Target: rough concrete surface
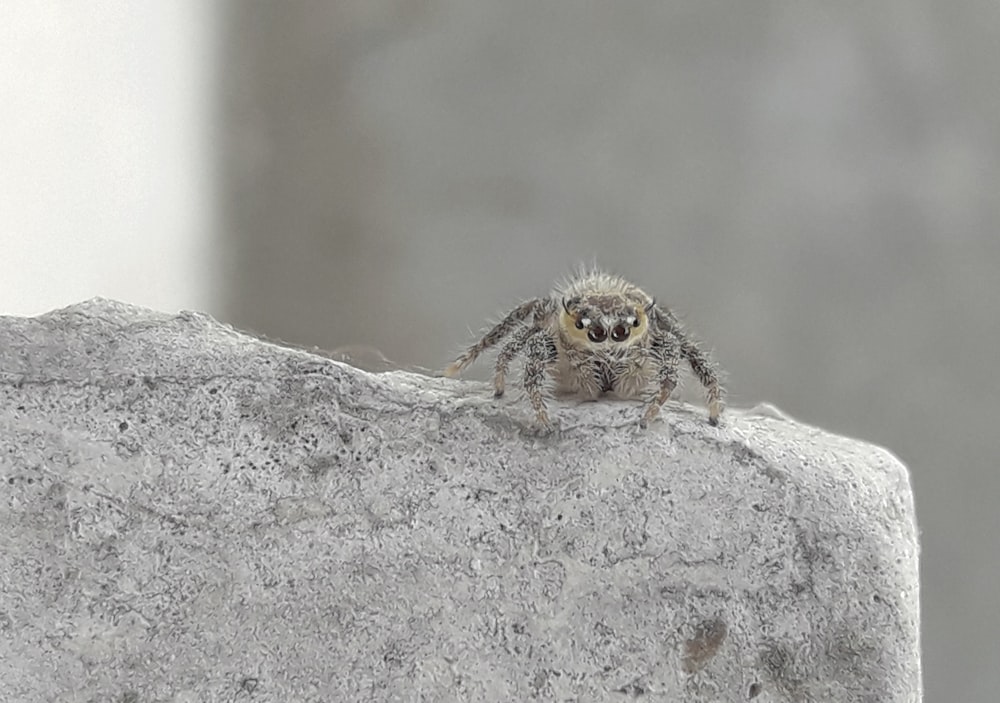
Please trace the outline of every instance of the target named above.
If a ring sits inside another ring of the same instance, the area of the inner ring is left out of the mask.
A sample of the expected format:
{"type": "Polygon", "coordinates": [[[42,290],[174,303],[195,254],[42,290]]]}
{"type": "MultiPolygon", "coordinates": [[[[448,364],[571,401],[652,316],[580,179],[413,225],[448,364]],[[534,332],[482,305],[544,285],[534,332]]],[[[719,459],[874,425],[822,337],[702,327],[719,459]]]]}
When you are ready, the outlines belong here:
{"type": "Polygon", "coordinates": [[[164,314],[96,299],[33,319],[0,318],[0,701],[627,701],[920,701],[918,546],[907,471],[889,452],[766,413],[730,411],[719,429],[708,426],[703,408],[672,403],[648,432],[635,428],[638,406],[629,402],[556,403],[561,432],[543,439],[522,431],[532,416],[517,396],[494,402],[484,384],[431,378],[401,371],[371,374],[319,356],[258,341],[196,313],[164,314]]]}

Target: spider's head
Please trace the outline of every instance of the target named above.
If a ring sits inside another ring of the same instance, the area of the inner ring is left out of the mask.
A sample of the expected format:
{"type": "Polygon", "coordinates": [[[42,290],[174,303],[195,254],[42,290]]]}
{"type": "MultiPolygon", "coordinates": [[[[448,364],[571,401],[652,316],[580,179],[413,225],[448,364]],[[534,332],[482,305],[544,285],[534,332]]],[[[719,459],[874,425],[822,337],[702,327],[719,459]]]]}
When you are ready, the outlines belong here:
{"type": "Polygon", "coordinates": [[[581,347],[598,349],[613,345],[629,346],[642,339],[648,333],[649,325],[647,310],[648,306],[628,295],[604,292],[591,295],[574,295],[562,298],[562,311],[559,324],[566,338],[581,347]]]}

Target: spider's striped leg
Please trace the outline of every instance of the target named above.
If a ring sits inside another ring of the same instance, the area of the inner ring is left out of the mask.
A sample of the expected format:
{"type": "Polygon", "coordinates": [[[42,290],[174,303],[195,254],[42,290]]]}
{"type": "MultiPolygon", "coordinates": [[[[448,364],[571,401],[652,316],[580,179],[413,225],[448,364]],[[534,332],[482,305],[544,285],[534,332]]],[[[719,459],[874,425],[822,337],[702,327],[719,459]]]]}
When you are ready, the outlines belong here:
{"type": "Polygon", "coordinates": [[[671,339],[670,342],[654,345],[652,352],[658,363],[657,375],[658,389],[655,395],[647,404],[643,415],[640,421],[640,427],[645,429],[651,421],[657,417],[663,404],[667,401],[677,384],[680,361],[680,355],[677,347],[671,339]]]}
{"type": "Polygon", "coordinates": [[[536,326],[522,328],[511,338],[498,355],[496,361],[494,381],[494,395],[498,397],[503,396],[505,389],[505,381],[509,366],[514,357],[523,349],[532,336],[542,329],[536,326]]]}
{"type": "Polygon", "coordinates": [[[706,396],[709,413],[709,424],[718,425],[720,415],[724,407],[724,390],[720,383],[717,370],[707,353],[700,349],[691,339],[683,338],[682,342],[681,353],[688,361],[695,375],[706,390],[706,396]]]}
{"type": "Polygon", "coordinates": [[[444,370],[444,375],[450,377],[455,376],[472,363],[485,351],[504,339],[530,315],[546,301],[536,298],[521,304],[513,310],[481,339],[462,354],[444,370]]]}
{"type": "Polygon", "coordinates": [[[551,432],[554,428],[548,416],[545,401],[545,383],[547,374],[558,358],[558,350],[554,339],[548,334],[532,335],[527,343],[526,354],[527,360],[525,364],[524,375],[524,386],[532,406],[535,411],[539,429],[545,432],[551,432]]]}

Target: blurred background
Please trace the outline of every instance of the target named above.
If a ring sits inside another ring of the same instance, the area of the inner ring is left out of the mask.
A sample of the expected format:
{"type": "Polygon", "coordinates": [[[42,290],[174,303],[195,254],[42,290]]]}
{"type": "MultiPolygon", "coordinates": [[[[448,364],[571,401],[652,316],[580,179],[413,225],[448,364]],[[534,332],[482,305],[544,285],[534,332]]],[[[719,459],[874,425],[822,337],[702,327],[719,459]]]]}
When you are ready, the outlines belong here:
{"type": "Polygon", "coordinates": [[[235,326],[301,346],[372,345],[399,364],[440,368],[487,320],[526,297],[542,295],[577,263],[594,261],[630,278],[682,313],[728,371],[733,405],[770,401],[801,420],[889,447],[912,468],[921,534],[925,700],[993,703],[1000,688],[1000,528],[997,426],[1000,275],[1000,4],[973,0],[860,3],[596,3],[572,1],[362,0],[348,2],[41,3],[7,0],[0,11],[0,314],[36,314],[100,294],[163,310],[202,309],[235,326]]]}

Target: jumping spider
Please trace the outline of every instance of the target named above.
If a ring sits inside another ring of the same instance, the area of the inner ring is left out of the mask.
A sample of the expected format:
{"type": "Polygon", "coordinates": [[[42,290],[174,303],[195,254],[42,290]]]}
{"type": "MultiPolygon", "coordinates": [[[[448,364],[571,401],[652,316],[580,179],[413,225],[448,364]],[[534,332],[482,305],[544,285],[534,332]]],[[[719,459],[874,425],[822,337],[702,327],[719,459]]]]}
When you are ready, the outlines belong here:
{"type": "Polygon", "coordinates": [[[523,384],[542,431],[553,429],[546,407],[546,379],[551,375],[557,391],[592,399],[608,394],[621,398],[647,400],[639,425],[645,429],[677,386],[679,365],[685,359],[706,391],[710,425],[717,425],[723,408],[723,391],[714,362],[684,331],[674,314],[636,286],[619,277],[597,271],[583,272],[556,288],[549,297],[530,299],[512,310],[482,338],[445,369],[444,375],[454,377],[487,350],[506,339],[495,364],[494,389],[496,397],[503,395],[509,364],[519,353],[525,355],[523,384]]]}

